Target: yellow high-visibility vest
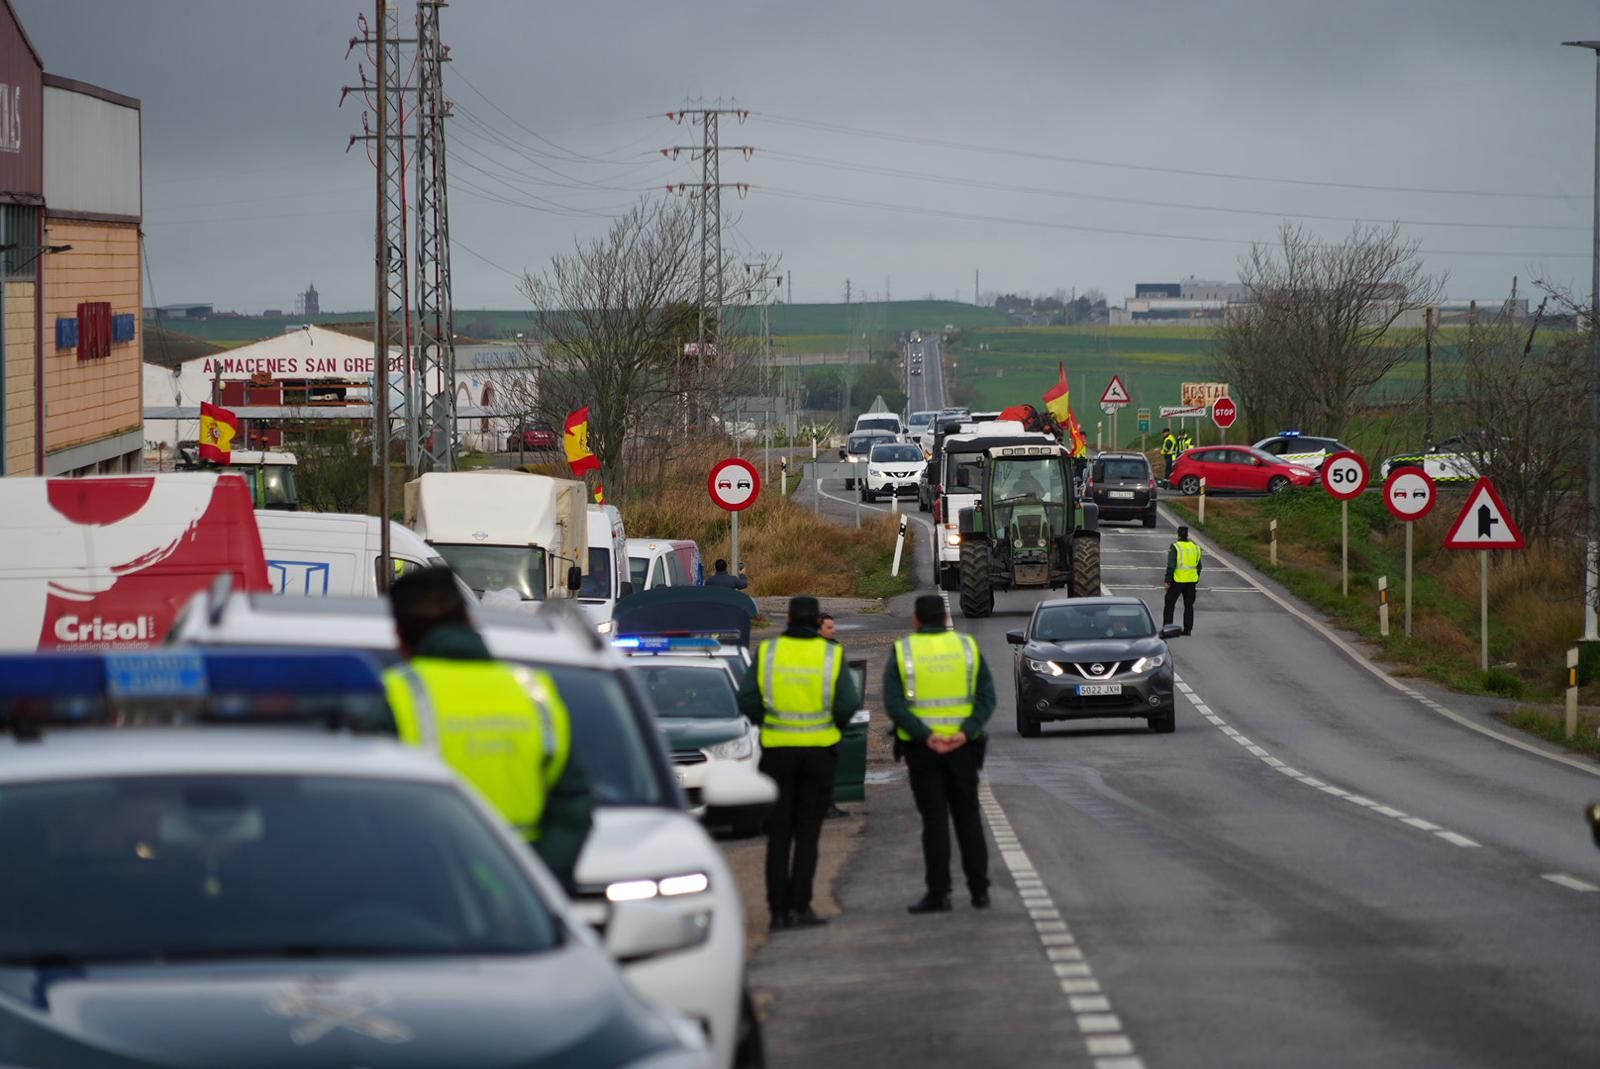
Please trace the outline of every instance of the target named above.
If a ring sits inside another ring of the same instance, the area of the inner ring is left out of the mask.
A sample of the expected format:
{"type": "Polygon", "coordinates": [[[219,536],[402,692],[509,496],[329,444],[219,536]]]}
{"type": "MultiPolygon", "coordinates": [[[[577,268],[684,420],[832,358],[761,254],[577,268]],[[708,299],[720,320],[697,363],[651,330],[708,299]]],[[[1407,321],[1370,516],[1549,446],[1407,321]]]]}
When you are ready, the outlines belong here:
{"type": "Polygon", "coordinates": [[[1178,451],[1178,439],[1169,432],[1164,435],[1161,442],[1161,453],[1165,456],[1174,456],[1178,451]]]}
{"type": "Polygon", "coordinates": [[[385,672],[386,689],[401,741],[437,752],[446,764],[471,783],[518,832],[530,841],[539,839],[547,796],[567,767],[572,747],[569,713],[548,673],[488,661],[420,658],[385,672]]]}
{"type": "MultiPolygon", "coordinates": [[[[895,654],[909,708],[935,735],[956,735],[973,710],[979,659],[977,643],[971,636],[952,631],[913,634],[896,643],[895,654]]],[[[909,733],[897,728],[898,737],[910,742],[909,733]]]]}
{"type": "Polygon", "coordinates": [[[833,719],[832,709],[843,662],[838,645],[819,637],[814,639],[781,636],[764,642],[758,647],[755,669],[765,707],[765,713],[760,735],[763,748],[788,747],[827,747],[841,743],[842,734],[833,719]]]}
{"type": "Polygon", "coordinates": [[[1182,583],[1197,583],[1199,578],[1199,566],[1201,559],[1201,549],[1197,544],[1186,540],[1173,543],[1176,558],[1172,581],[1182,583]]]}

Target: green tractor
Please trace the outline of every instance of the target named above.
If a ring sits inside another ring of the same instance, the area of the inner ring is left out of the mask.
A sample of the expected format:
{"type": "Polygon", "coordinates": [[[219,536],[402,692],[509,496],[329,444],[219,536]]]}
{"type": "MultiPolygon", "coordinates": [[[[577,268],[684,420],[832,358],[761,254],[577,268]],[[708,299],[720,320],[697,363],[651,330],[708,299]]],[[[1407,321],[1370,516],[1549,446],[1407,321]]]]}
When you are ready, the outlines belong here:
{"type": "Polygon", "coordinates": [[[1029,588],[1067,589],[1070,597],[1095,596],[1101,593],[1100,540],[1097,505],[1089,501],[1078,502],[1071,458],[1060,444],[994,445],[982,457],[982,493],[978,504],[960,512],[960,606],[965,617],[986,617],[993,612],[995,591],[1029,588]]]}

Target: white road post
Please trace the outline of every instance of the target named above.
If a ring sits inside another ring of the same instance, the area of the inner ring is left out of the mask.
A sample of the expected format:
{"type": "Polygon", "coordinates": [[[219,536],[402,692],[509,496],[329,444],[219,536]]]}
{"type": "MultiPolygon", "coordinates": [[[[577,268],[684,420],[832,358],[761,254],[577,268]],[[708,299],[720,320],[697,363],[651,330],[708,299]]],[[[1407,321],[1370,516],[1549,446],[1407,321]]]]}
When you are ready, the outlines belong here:
{"type": "Polygon", "coordinates": [[[898,577],[900,569],[908,522],[908,517],[901,515],[891,571],[892,577],[898,577]]]}
{"type": "Polygon", "coordinates": [[[1488,609],[1488,552],[1480,549],[1480,599],[1481,621],[1481,670],[1487,672],[1489,668],[1488,639],[1488,628],[1489,624],[1488,609]]]}
{"type": "Polygon", "coordinates": [[[1103,451],[1103,438],[1104,420],[1097,421],[1096,428],[1096,452],[1103,451]]]}
{"type": "Polygon", "coordinates": [[[817,458],[817,440],[814,434],[811,438],[811,457],[814,462],[817,458]]]}
{"type": "Polygon", "coordinates": [[[1390,632],[1387,576],[1380,576],[1378,580],[1379,608],[1379,621],[1380,635],[1385,638],[1389,636],[1390,632]]]}
{"type": "Polygon", "coordinates": [[[1275,567],[1278,565],[1278,540],[1277,531],[1278,523],[1277,519],[1272,519],[1269,523],[1269,557],[1271,565],[1275,567]]]}
{"type": "Polygon", "coordinates": [[[1202,476],[1200,479],[1200,490],[1198,498],[1197,511],[1197,524],[1203,526],[1205,521],[1206,477],[1202,476]]]}
{"type": "Polygon", "coordinates": [[[1568,677],[1566,695],[1566,709],[1565,736],[1569,739],[1573,738],[1577,730],[1579,649],[1574,647],[1567,650],[1567,659],[1568,677]]]}
{"type": "Polygon", "coordinates": [[[780,491],[782,497],[787,498],[788,494],[787,486],[788,478],[788,461],[787,457],[780,457],[780,491]]]}

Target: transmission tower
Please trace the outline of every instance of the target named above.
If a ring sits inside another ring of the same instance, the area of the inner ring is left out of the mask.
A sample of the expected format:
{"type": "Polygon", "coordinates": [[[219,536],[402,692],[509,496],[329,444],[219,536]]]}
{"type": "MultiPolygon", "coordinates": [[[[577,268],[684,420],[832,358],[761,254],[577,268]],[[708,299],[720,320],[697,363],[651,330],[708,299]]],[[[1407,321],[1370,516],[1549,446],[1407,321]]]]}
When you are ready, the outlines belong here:
{"type": "Polygon", "coordinates": [[[452,470],[455,465],[455,371],[445,139],[445,121],[452,109],[443,92],[443,66],[450,56],[439,36],[439,11],[449,0],[417,0],[417,85],[415,295],[416,320],[413,373],[409,384],[411,411],[416,414],[416,453],[419,470],[452,470]],[[434,381],[439,381],[439,391],[433,394],[434,381]]]}

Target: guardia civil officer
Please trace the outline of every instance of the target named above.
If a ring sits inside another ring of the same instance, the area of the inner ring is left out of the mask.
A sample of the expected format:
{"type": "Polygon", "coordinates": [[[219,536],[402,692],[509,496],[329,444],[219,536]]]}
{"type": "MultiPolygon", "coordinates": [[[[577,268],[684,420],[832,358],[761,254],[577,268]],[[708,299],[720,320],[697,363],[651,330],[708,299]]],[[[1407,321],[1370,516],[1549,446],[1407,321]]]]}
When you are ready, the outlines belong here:
{"type": "Polygon", "coordinates": [[[913,915],[951,910],[950,825],[953,821],[972,905],[982,910],[990,905],[986,847],[978,799],[979,774],[986,745],[984,728],[995,707],[994,683],[975,639],[946,628],[946,605],[938,595],[923,595],[915,603],[916,632],[897,642],[883,674],[884,704],[896,728],[897,748],[905,757],[912,791],[921,818],[926,894],[908,909],[913,915]]]}
{"type": "Polygon", "coordinates": [[[1190,540],[1188,526],[1177,526],[1177,539],[1169,548],[1165,576],[1165,595],[1163,617],[1163,626],[1172,624],[1177,601],[1181,596],[1184,604],[1183,635],[1192,634],[1196,591],[1202,567],[1202,552],[1199,545],[1190,540]]]}
{"type": "Polygon", "coordinates": [[[762,641],[739,692],[739,709],[760,727],[761,771],[776,781],[779,794],[768,824],[765,876],[772,931],[828,923],[811,906],[821,826],[832,800],[835,769],[842,730],[862,703],[853,675],[846,671],[843,647],[819,635],[819,603],[815,597],[801,596],[790,599],[787,628],[778,638],[762,641]]]}
{"type": "Polygon", "coordinates": [[[389,597],[404,663],[385,673],[386,692],[402,742],[436,751],[446,764],[470,782],[531,845],[569,892],[574,884],[574,870],[592,822],[593,798],[583,769],[572,749],[569,713],[548,673],[495,662],[472,624],[458,583],[449,568],[429,566],[395,579],[389,597]]]}
{"type": "Polygon", "coordinates": [[[1179,450],[1179,440],[1169,426],[1164,432],[1160,445],[1160,450],[1165,469],[1163,479],[1170,479],[1171,474],[1175,459],[1179,450]]]}

